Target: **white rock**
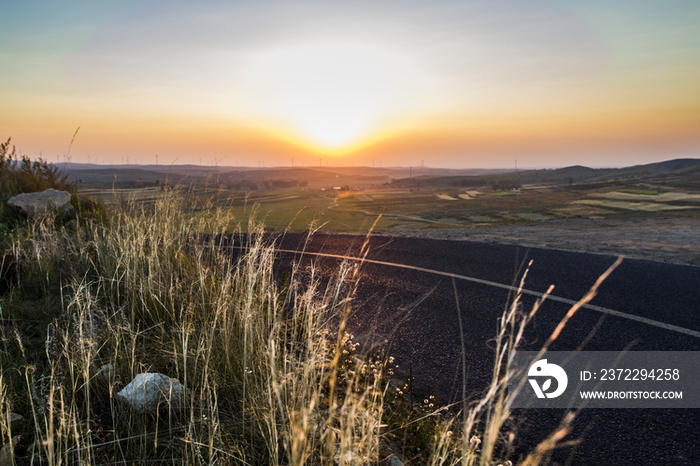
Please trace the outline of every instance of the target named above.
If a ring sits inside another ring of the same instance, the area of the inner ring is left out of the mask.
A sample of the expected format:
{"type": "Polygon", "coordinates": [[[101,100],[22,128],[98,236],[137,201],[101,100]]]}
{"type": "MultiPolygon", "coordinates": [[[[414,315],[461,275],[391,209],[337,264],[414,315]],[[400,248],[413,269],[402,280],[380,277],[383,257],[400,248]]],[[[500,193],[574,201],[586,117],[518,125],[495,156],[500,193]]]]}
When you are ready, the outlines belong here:
{"type": "Polygon", "coordinates": [[[20,194],[11,198],[7,201],[8,205],[20,208],[25,214],[32,215],[45,213],[52,209],[56,209],[61,210],[70,205],[71,194],[65,191],[60,191],[52,189],[47,190],[40,192],[20,194]]]}
{"type": "Polygon", "coordinates": [[[404,464],[395,454],[391,454],[385,461],[384,464],[387,466],[404,466],[404,464]]]}
{"type": "Polygon", "coordinates": [[[159,373],[140,373],[125,387],[116,396],[130,405],[135,411],[142,412],[146,410],[156,409],[160,404],[164,402],[176,409],[180,407],[185,395],[185,390],[178,380],[159,373]]]}

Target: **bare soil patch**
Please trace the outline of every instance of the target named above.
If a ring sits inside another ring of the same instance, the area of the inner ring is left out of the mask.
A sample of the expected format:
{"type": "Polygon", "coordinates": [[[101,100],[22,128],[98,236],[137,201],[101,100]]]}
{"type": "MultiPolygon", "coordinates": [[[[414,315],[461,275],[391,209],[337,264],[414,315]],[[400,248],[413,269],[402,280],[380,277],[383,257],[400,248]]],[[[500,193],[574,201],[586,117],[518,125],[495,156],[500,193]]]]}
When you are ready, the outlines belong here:
{"type": "Polygon", "coordinates": [[[627,257],[683,264],[700,265],[700,220],[696,217],[657,216],[655,217],[616,219],[594,218],[576,218],[549,220],[524,224],[477,225],[460,228],[419,230],[408,230],[383,233],[388,235],[414,237],[491,242],[520,245],[526,247],[537,247],[627,256],[627,257]]]}

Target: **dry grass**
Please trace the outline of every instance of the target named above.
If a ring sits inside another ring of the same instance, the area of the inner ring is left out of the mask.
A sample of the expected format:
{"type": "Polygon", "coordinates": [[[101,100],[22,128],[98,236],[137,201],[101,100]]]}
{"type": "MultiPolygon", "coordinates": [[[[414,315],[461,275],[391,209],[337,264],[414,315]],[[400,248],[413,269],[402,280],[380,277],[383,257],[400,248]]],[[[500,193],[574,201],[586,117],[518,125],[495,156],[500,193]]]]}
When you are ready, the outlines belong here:
{"type": "MultiPolygon", "coordinates": [[[[171,192],[149,206],[125,202],[109,207],[106,221],[60,226],[45,219],[14,235],[11,244],[18,281],[0,300],[4,351],[0,357],[0,434],[5,444],[21,433],[16,460],[26,464],[143,464],[358,465],[377,464],[395,449],[386,434],[419,425],[428,430],[430,448],[419,457],[420,464],[447,465],[505,464],[513,454],[512,437],[503,436],[513,394],[506,391],[511,357],[539,303],[528,313],[522,312],[518,295],[501,320],[492,382],[479,403],[463,406],[460,416],[448,417],[444,408],[404,411],[403,417],[387,416],[390,404],[394,414],[400,400],[392,394],[387,357],[379,355],[361,357],[343,324],[353,305],[354,288],[359,278],[357,265],[344,264],[332,280],[322,280],[313,267],[302,268],[297,264],[288,275],[277,279],[273,273],[275,250],[255,223],[246,226],[250,234],[238,258],[213,241],[234,222],[225,209],[210,208],[205,215],[192,215],[188,201],[171,192]],[[140,372],[160,372],[177,379],[187,388],[186,404],[138,414],[118,402],[114,394],[140,372]],[[19,432],[9,424],[9,414],[16,410],[28,419],[19,432]]],[[[540,464],[567,432],[566,423],[522,463],[540,464]]]]}

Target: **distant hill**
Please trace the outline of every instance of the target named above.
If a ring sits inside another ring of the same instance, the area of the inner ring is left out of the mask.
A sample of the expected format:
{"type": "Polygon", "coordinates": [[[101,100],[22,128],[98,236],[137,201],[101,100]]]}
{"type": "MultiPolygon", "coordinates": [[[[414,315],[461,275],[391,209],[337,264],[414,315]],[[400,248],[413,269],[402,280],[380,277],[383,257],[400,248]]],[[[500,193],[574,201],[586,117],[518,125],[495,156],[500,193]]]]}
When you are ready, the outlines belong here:
{"type": "Polygon", "coordinates": [[[176,183],[181,182],[186,176],[181,174],[153,171],[145,169],[127,168],[84,168],[80,170],[64,170],[69,176],[70,181],[79,181],[83,187],[102,187],[113,186],[117,188],[128,187],[136,187],[153,185],[158,180],[162,181],[169,180],[176,183]]]}
{"type": "Polygon", "coordinates": [[[622,168],[603,168],[597,169],[578,165],[556,169],[526,170],[495,175],[461,176],[447,176],[416,179],[403,178],[393,181],[396,186],[407,186],[424,185],[465,187],[486,186],[501,186],[507,188],[519,185],[536,184],[567,185],[578,183],[600,183],[612,181],[631,180],[668,183],[680,186],[700,188],[700,159],[675,159],[667,161],[622,168]]]}
{"type": "Polygon", "coordinates": [[[578,165],[563,168],[530,170],[440,169],[416,167],[280,167],[269,168],[249,167],[209,167],[197,165],[154,165],[104,166],[84,164],[58,165],[68,174],[70,180],[81,180],[84,186],[107,186],[124,187],[146,186],[167,180],[174,183],[201,183],[214,184],[227,183],[234,187],[242,182],[293,181],[311,186],[338,185],[377,185],[387,183],[397,187],[430,186],[474,187],[481,186],[497,186],[506,189],[521,185],[543,184],[548,185],[567,185],[604,183],[625,180],[667,184],[676,186],[700,189],[700,159],[685,158],[621,168],[594,168],[578,165]]]}
{"type": "Polygon", "coordinates": [[[81,181],[83,187],[87,188],[130,187],[128,188],[151,186],[158,181],[163,182],[167,180],[172,183],[188,183],[231,186],[251,186],[267,182],[289,183],[296,182],[299,186],[378,185],[390,182],[393,179],[407,177],[466,176],[486,175],[509,172],[513,170],[481,169],[443,169],[424,167],[367,167],[363,166],[351,167],[244,167],[185,165],[104,165],[71,163],[67,164],[57,164],[67,174],[72,181],[81,181]]]}

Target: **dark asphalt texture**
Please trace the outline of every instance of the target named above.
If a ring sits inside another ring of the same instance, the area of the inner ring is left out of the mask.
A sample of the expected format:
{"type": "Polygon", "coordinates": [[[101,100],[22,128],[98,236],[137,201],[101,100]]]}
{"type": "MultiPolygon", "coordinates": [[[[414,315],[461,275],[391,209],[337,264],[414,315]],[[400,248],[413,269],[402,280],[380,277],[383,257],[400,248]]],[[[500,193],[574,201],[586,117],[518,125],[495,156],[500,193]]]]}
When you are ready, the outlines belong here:
{"type": "MultiPolygon", "coordinates": [[[[363,345],[377,344],[387,348],[405,374],[411,367],[416,400],[435,393],[443,404],[462,398],[462,344],[465,348],[468,396],[477,396],[487,385],[491,376],[493,360],[493,343],[499,319],[511,296],[507,290],[461,280],[456,281],[464,332],[461,336],[452,278],[376,264],[365,263],[349,329],[363,345]]],[[[596,280],[615,260],[613,256],[460,241],[396,238],[376,236],[371,238],[368,259],[405,264],[464,275],[509,285],[517,284],[524,264],[533,260],[524,288],[544,293],[553,284],[555,296],[577,300],[583,297],[596,280]]],[[[620,464],[700,464],[700,409],[584,409],[578,415],[569,439],[578,439],[580,444],[558,450],[552,458],[552,464],[590,465],[620,464]]],[[[626,259],[600,288],[592,304],[700,331],[700,267],[667,264],[642,260],[626,259]]],[[[583,349],[591,351],[700,351],[699,338],[582,308],[570,321],[560,336],[550,347],[550,351],[570,351],[586,342],[583,349]]],[[[518,412],[521,424],[516,434],[522,451],[527,451],[556,427],[564,414],[561,408],[518,412]]],[[[538,350],[571,306],[548,300],[537,314],[527,333],[524,349],[538,350]]],[[[305,246],[307,252],[358,256],[364,236],[316,234],[305,246]]],[[[340,260],[306,255],[280,254],[279,271],[288,268],[291,260],[312,260],[319,271],[329,276],[337,271],[340,260]]],[[[306,234],[288,234],[276,239],[279,249],[301,250],[306,240],[306,234]]],[[[525,296],[523,308],[530,310],[535,298],[525,296]]]]}

